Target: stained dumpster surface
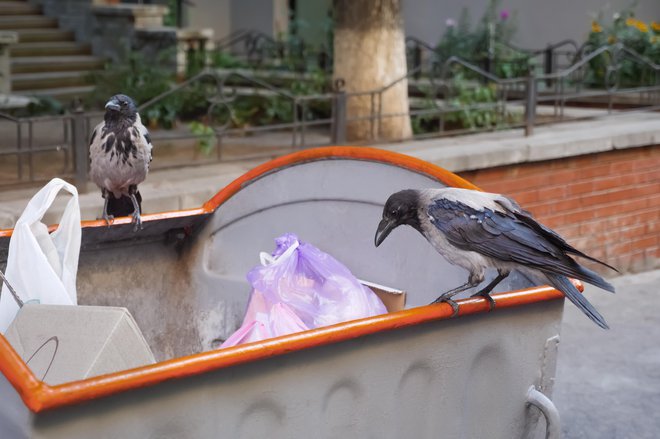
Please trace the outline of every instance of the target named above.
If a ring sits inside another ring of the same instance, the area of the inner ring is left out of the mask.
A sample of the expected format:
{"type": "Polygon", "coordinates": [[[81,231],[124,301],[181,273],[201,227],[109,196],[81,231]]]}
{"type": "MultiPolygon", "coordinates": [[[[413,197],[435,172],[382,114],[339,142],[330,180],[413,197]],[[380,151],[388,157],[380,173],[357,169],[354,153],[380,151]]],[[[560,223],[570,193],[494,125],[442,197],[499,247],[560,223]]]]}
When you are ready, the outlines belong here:
{"type": "MultiPolygon", "coordinates": [[[[0,424],[13,434],[40,437],[224,437],[310,437],[376,437],[432,437],[442,431],[446,437],[520,437],[536,420],[525,404],[525,393],[531,385],[551,391],[562,304],[559,293],[546,287],[495,296],[501,309],[485,314],[489,306],[480,298],[461,303],[461,317],[448,321],[449,305],[424,306],[444,291],[464,282],[465,272],[444,262],[416,232],[403,228],[376,250],[372,237],[386,197],[395,190],[446,185],[472,187],[454,175],[419,160],[367,148],[327,148],[301,152],[261,166],[225,188],[200,209],[144,216],[144,230],[135,235],[127,219],[120,219],[110,228],[99,222],[85,223],[77,286],[80,305],[124,306],[132,313],[159,364],[53,387],[43,385],[14,359],[0,368],[13,387],[3,380],[1,393],[11,403],[0,409],[0,424]],[[250,290],[244,274],[258,262],[259,251],[272,251],[274,237],[292,231],[345,263],[358,277],[408,291],[408,310],[224,350],[213,349],[239,326],[250,290]]],[[[518,290],[531,286],[525,278],[513,275],[499,290],[518,290]]],[[[0,353],[7,358],[11,353],[6,344],[0,344],[0,353]]]]}

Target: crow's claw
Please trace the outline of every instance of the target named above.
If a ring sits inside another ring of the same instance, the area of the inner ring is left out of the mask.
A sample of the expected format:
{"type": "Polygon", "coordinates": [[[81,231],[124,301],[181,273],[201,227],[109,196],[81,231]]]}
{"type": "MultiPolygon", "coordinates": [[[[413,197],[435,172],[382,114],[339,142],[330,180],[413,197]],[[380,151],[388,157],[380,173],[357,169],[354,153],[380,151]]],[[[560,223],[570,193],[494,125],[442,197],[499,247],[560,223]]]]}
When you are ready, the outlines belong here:
{"type": "Polygon", "coordinates": [[[134,224],[133,232],[134,231],[135,233],[138,229],[141,230],[143,229],[140,213],[138,211],[134,211],[132,215],[132,221],[134,224]]]}
{"type": "Polygon", "coordinates": [[[447,297],[444,297],[444,295],[442,295],[436,299],[431,303],[433,304],[442,303],[446,303],[450,305],[452,308],[453,312],[451,318],[455,317],[458,315],[459,307],[457,303],[453,300],[452,301],[451,296],[447,297]]]}
{"type": "Polygon", "coordinates": [[[114,220],[114,216],[113,215],[109,215],[105,212],[104,212],[101,218],[99,218],[105,220],[108,227],[112,224],[114,220]]]}
{"type": "Polygon", "coordinates": [[[486,299],[488,301],[489,305],[489,311],[491,311],[495,308],[496,304],[494,299],[491,297],[489,293],[478,292],[474,294],[469,297],[482,297],[486,299]]]}

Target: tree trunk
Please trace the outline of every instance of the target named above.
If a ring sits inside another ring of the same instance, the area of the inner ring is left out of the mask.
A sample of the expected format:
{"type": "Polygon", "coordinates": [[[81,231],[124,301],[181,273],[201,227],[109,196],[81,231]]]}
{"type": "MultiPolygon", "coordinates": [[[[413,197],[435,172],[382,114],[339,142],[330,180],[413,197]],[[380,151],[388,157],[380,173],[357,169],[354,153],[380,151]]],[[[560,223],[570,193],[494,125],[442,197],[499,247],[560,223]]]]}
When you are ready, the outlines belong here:
{"type": "Polygon", "coordinates": [[[405,49],[405,40],[402,21],[400,0],[334,0],[335,29],[334,38],[334,78],[345,81],[344,89],[349,95],[347,103],[347,139],[352,141],[367,140],[398,140],[411,137],[412,133],[410,124],[408,96],[408,82],[405,78],[407,71],[405,49]],[[404,78],[382,92],[355,96],[349,94],[357,92],[377,91],[402,78],[404,78]]]}

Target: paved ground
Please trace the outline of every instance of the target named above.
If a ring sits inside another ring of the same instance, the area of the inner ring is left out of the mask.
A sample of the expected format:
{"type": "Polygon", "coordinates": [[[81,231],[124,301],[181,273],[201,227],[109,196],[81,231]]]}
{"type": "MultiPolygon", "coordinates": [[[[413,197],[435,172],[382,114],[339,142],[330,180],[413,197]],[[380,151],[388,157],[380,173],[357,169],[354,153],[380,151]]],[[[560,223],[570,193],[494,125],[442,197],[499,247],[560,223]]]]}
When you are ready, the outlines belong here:
{"type": "Polygon", "coordinates": [[[589,299],[605,317],[612,329],[603,331],[586,318],[568,301],[565,309],[555,390],[553,398],[562,416],[562,428],[565,439],[655,439],[660,437],[660,270],[638,274],[622,276],[612,280],[618,290],[615,296],[590,286],[585,292],[589,299]]]}

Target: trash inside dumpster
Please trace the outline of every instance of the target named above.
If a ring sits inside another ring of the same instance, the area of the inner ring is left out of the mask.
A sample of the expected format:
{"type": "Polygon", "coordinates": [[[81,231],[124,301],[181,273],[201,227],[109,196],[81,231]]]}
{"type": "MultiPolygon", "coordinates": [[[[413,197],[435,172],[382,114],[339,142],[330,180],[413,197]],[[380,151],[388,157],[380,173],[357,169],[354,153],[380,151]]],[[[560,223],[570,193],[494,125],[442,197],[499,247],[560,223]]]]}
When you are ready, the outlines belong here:
{"type": "MultiPolygon", "coordinates": [[[[446,287],[459,284],[466,272],[445,262],[414,230],[401,230],[376,249],[372,237],[387,195],[405,187],[474,187],[447,171],[409,157],[368,148],[309,149],[262,165],[221,190],[200,209],[142,215],[144,229],[134,232],[129,218],[119,218],[109,227],[102,221],[84,222],[77,284],[78,308],[124,308],[122,318],[134,336],[113,338],[116,351],[142,360],[111,373],[99,366],[94,373],[52,381],[43,377],[44,358],[33,364],[28,358],[36,343],[22,349],[12,336],[0,337],[0,398],[0,425],[5,437],[224,437],[228,438],[355,437],[524,437],[535,433],[540,416],[538,391],[551,396],[563,303],[561,294],[548,287],[533,287],[525,277],[514,273],[498,286],[497,307],[491,313],[484,298],[461,299],[457,318],[448,304],[427,305],[446,287]],[[242,324],[252,288],[244,277],[259,261],[259,252],[272,248],[272,239],[290,231],[342,262],[362,284],[377,290],[388,312],[226,348],[218,349],[242,324]]],[[[52,340],[38,351],[56,368],[68,337],[62,337],[55,351],[52,340]]],[[[0,254],[4,262],[11,230],[0,232],[0,254]]],[[[45,343],[53,335],[46,330],[38,335],[45,343]]],[[[99,332],[98,337],[112,338],[111,332],[99,332]]]]}
{"type": "Polygon", "coordinates": [[[295,234],[287,233],[276,239],[277,248],[272,255],[262,252],[260,256],[261,264],[252,269],[246,276],[252,287],[249,304],[241,328],[227,339],[220,347],[227,347],[246,342],[252,342],[356,319],[369,317],[386,313],[387,309],[377,295],[370,289],[359,282],[345,266],[328,254],[308,243],[300,241],[295,234]]]}

